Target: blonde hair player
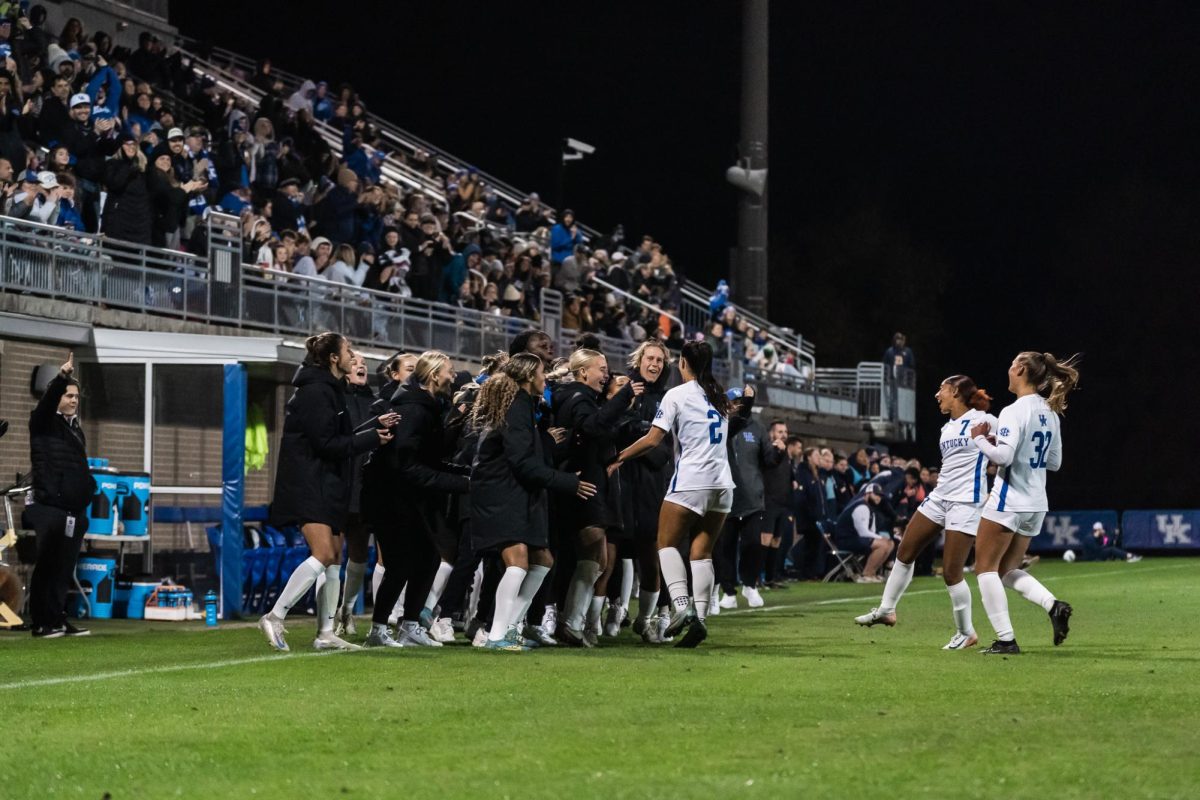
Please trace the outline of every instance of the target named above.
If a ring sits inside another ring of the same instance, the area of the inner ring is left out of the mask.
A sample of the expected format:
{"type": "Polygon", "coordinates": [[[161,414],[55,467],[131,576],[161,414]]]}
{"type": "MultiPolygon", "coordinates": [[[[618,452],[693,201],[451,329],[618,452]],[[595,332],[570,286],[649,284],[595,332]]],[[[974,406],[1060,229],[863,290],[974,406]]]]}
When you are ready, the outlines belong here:
{"type": "Polygon", "coordinates": [[[996,634],[996,641],[982,653],[1010,655],[1020,654],[1009,615],[1005,586],[1048,611],[1053,630],[1053,643],[1057,646],[1067,638],[1072,607],[1058,599],[1035,578],[1019,568],[1032,537],[1039,533],[1048,507],[1046,492],[1047,471],[1056,471],[1061,467],[1063,449],[1059,416],[1067,407],[1067,397],[1078,383],[1079,373],[1075,366],[1078,355],[1060,363],[1053,354],[1028,351],[1016,355],[1008,370],[1009,389],[1018,398],[1000,413],[994,444],[986,438],[992,426],[982,421],[970,430],[977,447],[1001,468],[983,511],[976,541],[976,573],[983,605],[996,634]]]}

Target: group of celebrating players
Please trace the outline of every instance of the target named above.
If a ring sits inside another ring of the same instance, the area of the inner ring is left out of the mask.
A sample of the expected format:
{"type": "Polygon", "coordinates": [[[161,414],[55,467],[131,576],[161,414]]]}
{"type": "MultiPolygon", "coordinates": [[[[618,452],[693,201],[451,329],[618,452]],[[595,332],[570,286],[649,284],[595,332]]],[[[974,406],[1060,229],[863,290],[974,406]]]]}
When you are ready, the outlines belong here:
{"type": "MultiPolygon", "coordinates": [[[[316,586],[317,650],[357,649],[354,607],[363,588],[371,538],[376,545],[372,622],[363,644],[368,647],[436,647],[454,641],[454,618],[465,620],[467,638],[488,649],[515,653],[553,644],[593,648],[601,635],[616,636],[627,619],[635,578],[639,588],[634,633],[648,643],[693,648],[706,639],[708,613],[718,613],[713,555],[720,536],[758,539],[759,531],[742,531],[747,506],[736,441],[756,441],[752,388],[725,392],[712,373],[713,350],[702,341],[684,344],[674,371],[670,352],[655,338],[644,342],[630,356],[625,374],[610,374],[607,358],[587,342],[556,362],[549,335],[533,330],[516,336],[507,352],[487,357],[478,376],[456,372],[445,353],[397,354],[381,367],[384,384],[378,396],[371,390],[365,361],[341,334],[326,332],[308,338],[306,358],[293,379],[295,392],[287,404],[271,516],[273,524],[299,526],[312,554],[294,570],[260,627],[272,647],[286,652],[284,619],[316,586]]],[[[943,465],[936,488],[912,517],[900,545],[879,607],[855,620],[861,625],[895,625],[897,604],[911,578],[915,556],[945,529],[945,570],[957,631],[947,650],[976,645],[963,567],[974,544],[980,593],[997,638],[987,653],[1018,653],[1003,587],[1010,587],[1049,611],[1056,645],[1066,638],[1071,608],[1018,566],[1047,509],[1044,475],[1062,463],[1059,417],[1079,375],[1070,361],[1060,363],[1050,354],[1022,352],[1009,368],[1010,389],[1018,398],[996,418],[986,413],[990,399],[965,376],[951,377],[940,385],[936,400],[951,420],[941,432],[943,465]],[[986,497],[985,459],[1001,467],[993,489],[986,497]]],[[[761,606],[752,575],[746,597],[761,606]]],[[[879,494],[875,480],[860,495],[879,494]]],[[[751,572],[762,563],[750,556],[751,572]]]]}

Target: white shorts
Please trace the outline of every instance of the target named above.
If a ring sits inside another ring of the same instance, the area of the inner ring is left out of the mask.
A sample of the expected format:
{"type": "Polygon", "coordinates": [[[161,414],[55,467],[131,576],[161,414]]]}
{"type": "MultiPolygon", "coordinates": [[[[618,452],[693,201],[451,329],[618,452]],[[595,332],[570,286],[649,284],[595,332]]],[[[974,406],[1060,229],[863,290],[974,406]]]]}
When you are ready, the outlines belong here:
{"type": "Polygon", "coordinates": [[[945,530],[960,532],[972,536],[976,535],[982,507],[980,504],[942,500],[931,494],[921,504],[918,509],[921,514],[945,530]]]}
{"type": "Polygon", "coordinates": [[[664,501],[684,507],[696,514],[702,516],[711,511],[727,513],[732,509],[733,497],[733,489],[721,489],[708,489],[677,491],[668,493],[664,501]]]}
{"type": "Polygon", "coordinates": [[[1047,511],[999,511],[995,508],[985,507],[982,513],[982,518],[992,521],[1015,533],[1028,537],[1036,536],[1040,533],[1047,511]]]}

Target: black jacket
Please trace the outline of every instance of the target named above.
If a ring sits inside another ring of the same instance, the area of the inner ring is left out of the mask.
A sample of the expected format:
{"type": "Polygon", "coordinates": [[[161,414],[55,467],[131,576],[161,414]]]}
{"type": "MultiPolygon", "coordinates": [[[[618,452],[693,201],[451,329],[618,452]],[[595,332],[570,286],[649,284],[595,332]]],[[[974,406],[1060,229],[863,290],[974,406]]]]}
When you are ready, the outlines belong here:
{"type": "Polygon", "coordinates": [[[64,417],[58,414],[58,405],[68,386],[67,379],[60,374],[51,380],[44,394],[30,415],[29,428],[33,479],[32,488],[35,503],[55,507],[76,515],[81,515],[91,501],[97,487],[87,464],[86,440],[81,428],[72,429],[64,417]]]}
{"type": "MultiPolygon", "coordinates": [[[[638,458],[625,463],[620,468],[625,529],[640,536],[653,538],[657,532],[659,512],[673,473],[673,438],[668,434],[659,445],[638,458]]],[[[649,432],[661,401],[671,384],[671,370],[667,367],[656,382],[646,382],[636,369],[629,373],[630,380],[645,382],[643,394],[637,397],[622,429],[619,444],[622,450],[649,432]]]]}
{"type": "MultiPolygon", "coordinates": [[[[376,427],[366,423],[379,416],[371,411],[376,398],[369,385],[362,386],[350,384],[347,389],[346,403],[353,430],[372,429],[376,427]]],[[[363,472],[369,453],[360,453],[354,458],[351,470],[351,490],[349,511],[353,514],[360,513],[363,472]]]]}
{"type": "Polygon", "coordinates": [[[730,516],[742,517],[765,509],[763,471],[786,460],[784,452],[768,443],[765,429],[758,420],[751,418],[737,433],[731,431],[729,444],[730,462],[735,484],[734,497],[730,516]]]}
{"type": "Polygon", "coordinates": [[[329,525],[336,533],[344,528],[351,500],[351,469],[356,455],[369,452],[378,446],[378,436],[372,426],[355,434],[347,408],[345,383],[334,378],[328,369],[307,365],[299,368],[292,382],[296,390],[286,407],[283,433],[270,517],[273,523],[279,525],[318,523],[329,525]]]}
{"type": "Polygon", "coordinates": [[[801,463],[795,470],[796,482],[798,486],[795,497],[796,522],[798,531],[810,531],[815,529],[817,523],[825,521],[829,516],[826,507],[824,486],[812,472],[806,463],[801,463]]]}
{"type": "Polygon", "coordinates": [[[765,465],[762,472],[764,488],[764,503],[767,508],[778,508],[791,509],[793,473],[791,462],[786,456],[786,451],[778,451],[782,457],[771,465],[765,465]]]}
{"type": "Polygon", "coordinates": [[[633,396],[631,384],[627,384],[609,400],[603,402],[601,393],[579,382],[560,384],[553,391],[552,402],[555,424],[570,430],[570,443],[564,469],[572,473],[579,472],[581,479],[597,486],[597,495],[587,500],[576,499],[570,507],[572,526],[581,529],[585,527],[623,528],[620,473],[608,476],[606,468],[615,458],[618,452],[616,443],[619,426],[633,396]]]}
{"type": "Polygon", "coordinates": [[[565,493],[575,493],[581,480],[572,473],[557,470],[553,467],[535,420],[536,402],[526,391],[518,391],[507,414],[504,429],[487,431],[480,441],[472,469],[470,498],[472,539],[476,549],[492,549],[511,542],[522,542],[537,547],[548,546],[549,527],[547,489],[565,493]]]}
{"type": "Polygon", "coordinates": [[[138,169],[137,162],[120,155],[107,162],[104,181],[108,194],[103,216],[103,232],[112,238],[134,243],[150,245],[152,240],[152,208],[146,174],[138,169]]]}
{"type": "Polygon", "coordinates": [[[146,183],[149,189],[152,211],[152,244],[156,247],[165,247],[167,236],[177,231],[186,218],[188,209],[188,195],[181,187],[171,185],[169,178],[152,165],[147,168],[146,183]]]}

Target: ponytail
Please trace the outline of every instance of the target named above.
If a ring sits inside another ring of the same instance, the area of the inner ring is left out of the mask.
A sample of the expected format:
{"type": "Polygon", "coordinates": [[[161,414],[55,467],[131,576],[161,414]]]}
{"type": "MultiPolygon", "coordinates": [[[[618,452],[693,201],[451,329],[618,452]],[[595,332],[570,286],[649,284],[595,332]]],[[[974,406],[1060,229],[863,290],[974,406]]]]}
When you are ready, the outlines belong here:
{"type": "Polygon", "coordinates": [[[681,353],[681,358],[686,361],[696,380],[703,390],[708,401],[722,416],[728,417],[730,412],[730,403],[723,388],[714,377],[712,371],[713,352],[711,346],[704,342],[688,342],[683,345],[681,353]]]}
{"type": "Polygon", "coordinates": [[[973,380],[965,375],[954,375],[944,380],[942,384],[948,384],[954,389],[956,396],[969,408],[986,412],[991,408],[992,398],[982,389],[978,388],[973,380]]]}
{"type": "Polygon", "coordinates": [[[1079,379],[1078,365],[1081,355],[1076,354],[1061,362],[1051,353],[1040,353],[1028,351],[1019,354],[1017,359],[1026,369],[1026,376],[1029,383],[1034,386],[1038,393],[1047,398],[1048,406],[1057,414],[1063,414],[1067,407],[1067,397],[1077,386],[1079,379]]]}
{"type": "Polygon", "coordinates": [[[331,357],[339,354],[344,337],[338,333],[327,331],[307,338],[305,343],[306,349],[306,362],[310,365],[329,370],[331,357]]]}

